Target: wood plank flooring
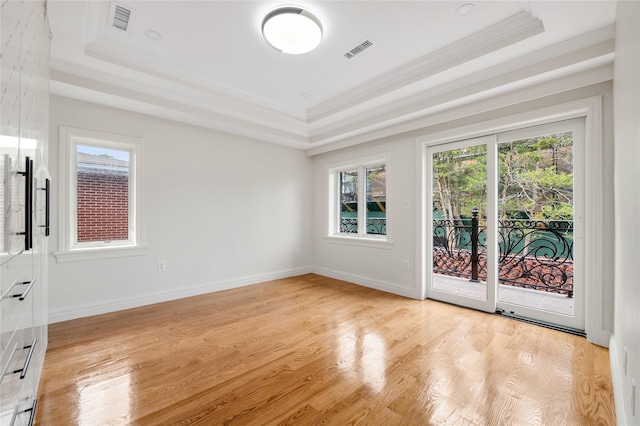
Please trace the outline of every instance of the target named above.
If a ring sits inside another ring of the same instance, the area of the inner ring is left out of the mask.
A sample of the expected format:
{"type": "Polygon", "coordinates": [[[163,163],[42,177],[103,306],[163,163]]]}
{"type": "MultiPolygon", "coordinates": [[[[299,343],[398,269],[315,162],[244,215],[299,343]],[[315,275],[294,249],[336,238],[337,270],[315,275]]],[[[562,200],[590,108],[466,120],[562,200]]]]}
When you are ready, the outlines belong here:
{"type": "Polygon", "coordinates": [[[597,425],[615,425],[612,385],[607,349],[589,344],[582,338],[504,318],[432,301],[418,301],[315,275],[303,276],[51,325],[44,372],[40,387],[36,423],[49,426],[152,425],[597,425]]]}

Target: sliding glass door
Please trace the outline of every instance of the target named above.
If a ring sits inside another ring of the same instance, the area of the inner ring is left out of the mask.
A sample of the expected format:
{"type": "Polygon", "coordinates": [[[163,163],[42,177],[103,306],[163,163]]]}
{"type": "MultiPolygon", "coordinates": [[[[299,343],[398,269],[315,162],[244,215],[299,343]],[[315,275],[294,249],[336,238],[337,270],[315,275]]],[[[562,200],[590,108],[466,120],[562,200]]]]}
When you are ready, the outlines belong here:
{"type": "Polygon", "coordinates": [[[576,119],[428,147],[426,155],[426,205],[431,207],[426,215],[427,297],[490,312],[498,311],[511,315],[580,330],[584,330],[584,249],[583,245],[584,175],[584,120],[576,119]]]}

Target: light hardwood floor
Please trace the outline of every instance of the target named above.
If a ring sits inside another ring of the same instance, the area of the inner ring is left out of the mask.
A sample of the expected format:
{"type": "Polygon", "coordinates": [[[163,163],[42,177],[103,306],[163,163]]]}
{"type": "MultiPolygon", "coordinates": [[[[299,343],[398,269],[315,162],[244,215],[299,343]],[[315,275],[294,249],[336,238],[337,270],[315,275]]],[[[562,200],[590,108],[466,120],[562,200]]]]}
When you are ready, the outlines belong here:
{"type": "Polygon", "coordinates": [[[39,393],[37,424],[50,426],[97,425],[357,425],[615,425],[615,418],[608,350],[588,343],[582,338],[496,316],[435,302],[414,300],[315,275],[306,275],[257,285],[51,325],[44,372],[39,393]]]}

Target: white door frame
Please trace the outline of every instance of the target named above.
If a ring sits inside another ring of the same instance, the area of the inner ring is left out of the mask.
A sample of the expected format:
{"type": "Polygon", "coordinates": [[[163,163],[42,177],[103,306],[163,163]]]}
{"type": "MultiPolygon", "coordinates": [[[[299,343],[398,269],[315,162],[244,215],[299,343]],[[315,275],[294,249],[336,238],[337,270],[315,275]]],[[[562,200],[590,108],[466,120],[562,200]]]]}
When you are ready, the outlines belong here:
{"type": "Polygon", "coordinates": [[[416,163],[417,168],[416,197],[418,209],[416,216],[416,256],[417,298],[426,299],[426,279],[431,270],[426,266],[427,240],[425,233],[427,226],[427,192],[432,190],[425,185],[427,168],[426,146],[435,145],[497,133],[558,121],[581,117],[585,117],[585,170],[585,217],[584,225],[585,287],[585,330],[588,341],[604,346],[608,346],[610,334],[603,326],[603,263],[602,259],[603,245],[603,201],[602,126],[602,96],[593,97],[457,128],[416,138],[416,163]]]}

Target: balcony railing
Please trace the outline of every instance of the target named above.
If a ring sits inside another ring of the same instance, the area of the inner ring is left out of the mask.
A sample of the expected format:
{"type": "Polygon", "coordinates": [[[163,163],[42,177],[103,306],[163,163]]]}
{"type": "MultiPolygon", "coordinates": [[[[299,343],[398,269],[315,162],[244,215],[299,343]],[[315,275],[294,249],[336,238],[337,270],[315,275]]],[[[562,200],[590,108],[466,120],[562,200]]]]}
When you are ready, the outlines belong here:
{"type": "MultiPolygon", "coordinates": [[[[499,219],[498,226],[499,255],[498,260],[498,279],[500,284],[532,289],[562,294],[573,297],[574,262],[573,257],[573,221],[555,221],[512,219],[499,219]]],[[[486,219],[479,219],[477,209],[474,208],[471,219],[433,220],[433,273],[468,278],[472,281],[486,280],[486,219]]]]}
{"type": "MultiPolygon", "coordinates": [[[[386,218],[368,218],[366,223],[366,233],[370,235],[386,235],[386,218]]],[[[358,218],[345,218],[341,218],[340,231],[342,233],[358,233],[358,218]]]]}

